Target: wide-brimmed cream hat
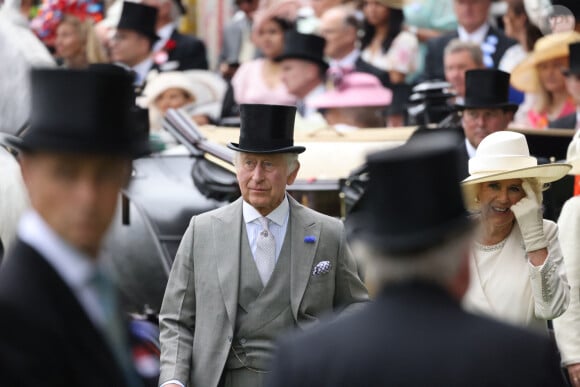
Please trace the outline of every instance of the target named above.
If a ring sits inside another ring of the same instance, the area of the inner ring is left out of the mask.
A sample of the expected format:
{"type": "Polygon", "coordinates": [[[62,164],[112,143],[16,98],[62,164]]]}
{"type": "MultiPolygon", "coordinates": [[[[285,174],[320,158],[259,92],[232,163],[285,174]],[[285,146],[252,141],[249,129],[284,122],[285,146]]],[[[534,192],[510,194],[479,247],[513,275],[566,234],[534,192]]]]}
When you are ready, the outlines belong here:
{"type": "Polygon", "coordinates": [[[568,173],[572,166],[568,164],[558,163],[538,165],[537,159],[529,155],[529,150],[525,136],[520,133],[509,131],[499,131],[491,134],[482,140],[477,149],[474,157],[470,159],[468,168],[470,176],[463,180],[462,185],[467,186],[489,181],[512,179],[534,178],[540,183],[549,183],[560,179],[568,173]]]}
{"type": "Polygon", "coordinates": [[[379,4],[380,2],[381,4],[394,9],[402,9],[404,5],[405,1],[406,0],[378,0],[379,4]]]}
{"type": "Polygon", "coordinates": [[[221,100],[222,94],[219,89],[214,83],[211,74],[203,74],[211,72],[205,70],[192,70],[183,72],[175,71],[156,73],[151,73],[148,77],[146,86],[141,97],[139,97],[139,104],[143,107],[150,107],[159,96],[168,89],[175,88],[182,89],[191,95],[195,100],[195,104],[200,105],[221,100]]]}
{"type": "Polygon", "coordinates": [[[535,157],[530,156],[526,139],[523,134],[510,131],[499,131],[491,134],[482,140],[476,151],[476,155],[469,160],[469,177],[463,180],[462,185],[463,194],[466,207],[472,211],[478,210],[478,184],[483,182],[512,179],[534,179],[537,183],[538,195],[544,188],[545,184],[561,179],[571,169],[571,165],[559,163],[538,165],[535,157]]]}
{"type": "Polygon", "coordinates": [[[580,175],[580,131],[577,131],[567,149],[566,163],[572,165],[572,169],[567,173],[570,175],[580,175]]]}
{"type": "Polygon", "coordinates": [[[534,46],[533,52],[513,69],[511,73],[511,82],[512,86],[519,90],[526,92],[536,92],[540,90],[540,83],[536,66],[540,63],[550,60],[562,57],[568,57],[569,53],[569,44],[580,41],[580,33],[573,31],[554,33],[538,39],[534,46]]]}

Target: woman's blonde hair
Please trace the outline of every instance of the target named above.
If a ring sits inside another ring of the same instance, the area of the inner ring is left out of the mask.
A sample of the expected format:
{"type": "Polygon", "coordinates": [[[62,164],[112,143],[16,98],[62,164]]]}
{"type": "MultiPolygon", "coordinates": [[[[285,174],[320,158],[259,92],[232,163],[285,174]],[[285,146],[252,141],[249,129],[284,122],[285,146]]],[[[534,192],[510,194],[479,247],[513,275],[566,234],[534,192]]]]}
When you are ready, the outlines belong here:
{"type": "MultiPolygon", "coordinates": [[[[535,112],[547,112],[549,107],[553,102],[553,98],[551,93],[545,88],[540,79],[540,75],[539,74],[540,70],[536,67],[536,73],[535,75],[538,79],[538,84],[539,88],[535,94],[534,107],[535,112]]],[[[567,57],[559,57],[555,58],[548,59],[551,61],[567,57]]]]}
{"type": "Polygon", "coordinates": [[[75,29],[84,45],[88,64],[97,63],[107,63],[109,60],[104,48],[98,38],[94,30],[94,25],[90,19],[82,20],[73,15],[67,14],[63,18],[60,24],[66,24],[70,25],[75,29]]]}

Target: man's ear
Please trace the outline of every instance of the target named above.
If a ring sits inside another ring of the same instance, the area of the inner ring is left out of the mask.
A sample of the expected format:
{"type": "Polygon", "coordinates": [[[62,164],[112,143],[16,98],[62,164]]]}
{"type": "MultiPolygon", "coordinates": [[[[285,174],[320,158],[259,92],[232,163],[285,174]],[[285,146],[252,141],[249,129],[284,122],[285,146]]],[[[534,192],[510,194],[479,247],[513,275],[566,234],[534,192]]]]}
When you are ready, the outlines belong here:
{"type": "Polygon", "coordinates": [[[28,188],[30,173],[30,165],[31,161],[30,156],[20,153],[18,158],[19,166],[20,164],[21,173],[23,181],[26,186],[27,190],[29,187],[28,188]]]}
{"type": "Polygon", "coordinates": [[[297,176],[298,172],[300,168],[300,164],[298,160],[296,160],[296,167],[293,172],[288,175],[287,180],[287,185],[292,185],[294,182],[297,176]]]}

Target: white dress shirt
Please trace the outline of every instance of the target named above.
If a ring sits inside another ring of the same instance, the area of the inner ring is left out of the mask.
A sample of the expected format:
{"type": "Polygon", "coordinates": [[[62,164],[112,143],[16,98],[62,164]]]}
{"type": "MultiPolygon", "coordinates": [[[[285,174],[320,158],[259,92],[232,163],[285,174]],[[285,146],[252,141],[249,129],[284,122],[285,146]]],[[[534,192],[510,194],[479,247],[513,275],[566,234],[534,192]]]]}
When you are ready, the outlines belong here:
{"type": "Polygon", "coordinates": [[[97,264],[98,260],[89,257],[72,246],[53,231],[37,212],[30,210],[23,215],[19,223],[17,233],[20,239],[37,250],[59,275],[71,290],[92,322],[98,327],[103,327],[105,323],[105,314],[99,301],[97,292],[91,284],[92,279],[97,270],[101,270],[97,264]]]}
{"type": "Polygon", "coordinates": [[[317,108],[312,106],[312,100],[316,97],[326,92],[326,88],[323,84],[319,84],[319,85],[309,92],[302,100],[304,107],[304,113],[303,118],[307,119],[313,116],[317,113],[317,108]]]}
{"type": "Polygon", "coordinates": [[[476,148],[471,144],[467,138],[465,138],[465,144],[467,152],[469,159],[470,159],[475,156],[476,152],[476,148]]]}
{"type": "Polygon", "coordinates": [[[176,25],[173,23],[169,23],[157,30],[156,33],[159,38],[160,39],[154,43],[152,51],[156,52],[162,49],[170,38],[173,32],[176,28],[176,25]]]}
{"type": "MultiPolygon", "coordinates": [[[[276,244],[276,261],[278,260],[287,229],[289,214],[289,203],[286,196],[279,206],[266,216],[270,221],[269,224],[269,231],[273,234],[276,244]]],[[[258,219],[263,216],[253,207],[245,201],[243,201],[242,208],[244,221],[251,251],[253,256],[255,255],[257,238],[262,228],[258,219]]]]}
{"type": "Polygon", "coordinates": [[[470,33],[465,30],[462,26],[458,26],[458,33],[460,41],[470,42],[481,45],[484,41],[489,29],[489,24],[485,23],[474,31],[470,33]]]}
{"type": "Polygon", "coordinates": [[[361,55],[361,51],[358,49],[354,49],[351,53],[340,59],[336,59],[330,58],[329,62],[329,66],[332,68],[338,67],[341,68],[350,68],[354,71],[355,66],[356,62],[361,55]]]}
{"type": "Polygon", "coordinates": [[[138,86],[143,85],[147,77],[148,72],[152,69],[153,65],[153,59],[150,57],[136,65],[131,68],[135,73],[137,75],[135,76],[134,85],[138,86]]]}

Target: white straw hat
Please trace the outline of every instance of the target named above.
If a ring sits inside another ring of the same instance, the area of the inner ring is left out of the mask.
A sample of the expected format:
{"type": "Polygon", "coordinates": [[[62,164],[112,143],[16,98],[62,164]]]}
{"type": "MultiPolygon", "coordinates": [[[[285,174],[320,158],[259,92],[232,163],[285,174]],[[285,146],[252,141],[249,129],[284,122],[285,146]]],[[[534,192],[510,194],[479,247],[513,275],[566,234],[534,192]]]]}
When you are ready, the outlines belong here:
{"type": "Polygon", "coordinates": [[[150,107],[153,102],[165,91],[172,88],[182,89],[195,98],[195,104],[198,105],[221,100],[221,91],[216,86],[212,76],[204,73],[211,73],[208,71],[197,71],[192,70],[183,72],[177,71],[156,73],[151,73],[148,77],[146,86],[140,99],[140,103],[145,107],[150,107]]]}
{"type": "Polygon", "coordinates": [[[511,73],[511,83],[516,89],[530,93],[539,91],[541,86],[536,66],[540,63],[550,60],[562,57],[568,57],[569,53],[569,44],[580,41],[580,33],[573,31],[563,32],[550,34],[538,39],[531,54],[514,68],[511,73]]]}
{"type": "Polygon", "coordinates": [[[499,131],[491,134],[482,140],[477,149],[474,157],[469,160],[469,170],[470,176],[463,180],[462,184],[466,186],[488,181],[512,179],[535,178],[540,183],[549,183],[560,179],[568,173],[572,166],[568,164],[559,163],[538,165],[536,158],[530,155],[526,139],[523,134],[510,131],[499,131]]]}

